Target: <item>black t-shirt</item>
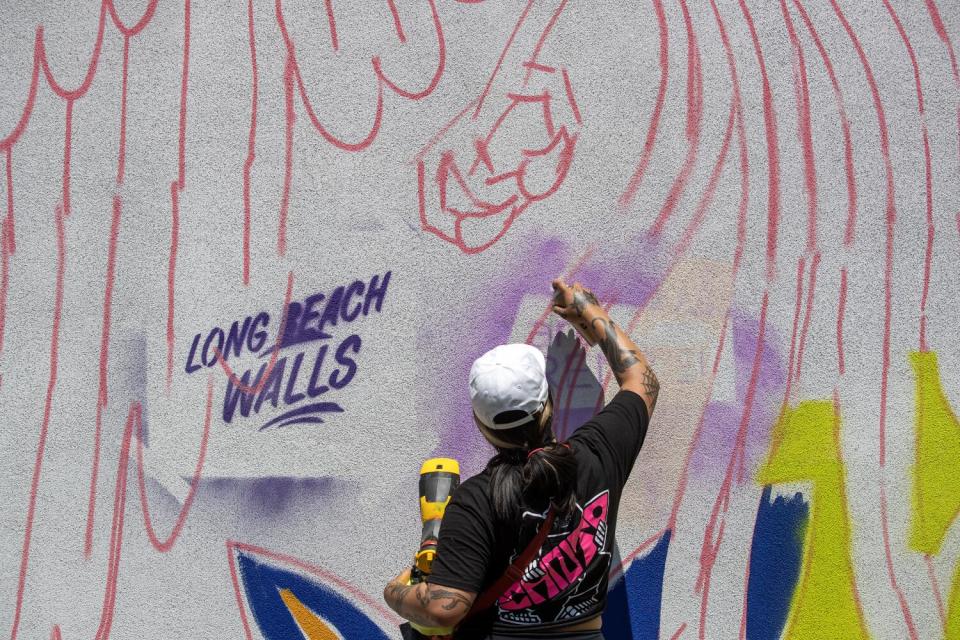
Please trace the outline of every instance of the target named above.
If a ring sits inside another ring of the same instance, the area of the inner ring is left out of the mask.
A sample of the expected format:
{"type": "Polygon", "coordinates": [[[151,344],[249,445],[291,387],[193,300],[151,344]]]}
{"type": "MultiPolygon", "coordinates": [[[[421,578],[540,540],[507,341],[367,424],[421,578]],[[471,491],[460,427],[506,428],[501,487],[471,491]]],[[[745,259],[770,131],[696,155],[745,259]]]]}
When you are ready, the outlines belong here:
{"type": "MultiPolygon", "coordinates": [[[[647,406],[639,395],[622,389],[604,409],[577,430],[568,441],[578,461],[577,508],[572,516],[556,518],[549,536],[519,582],[512,585],[487,612],[463,623],[455,638],[483,638],[491,633],[515,637],[546,637],[553,630],[595,617],[604,610],[620,495],[644,440],[648,422],[647,406]]],[[[429,582],[479,594],[503,575],[507,567],[533,539],[547,513],[524,512],[520,528],[498,523],[494,513],[489,468],[461,483],[445,511],[429,582]]]]}

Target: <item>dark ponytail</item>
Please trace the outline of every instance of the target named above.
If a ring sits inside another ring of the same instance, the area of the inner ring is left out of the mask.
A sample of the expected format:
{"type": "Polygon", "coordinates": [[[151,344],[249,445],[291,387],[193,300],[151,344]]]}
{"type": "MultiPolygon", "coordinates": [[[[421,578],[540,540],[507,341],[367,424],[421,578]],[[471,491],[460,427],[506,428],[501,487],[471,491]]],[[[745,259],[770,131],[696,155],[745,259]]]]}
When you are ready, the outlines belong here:
{"type": "MultiPolygon", "coordinates": [[[[495,514],[500,521],[509,524],[517,524],[524,509],[540,512],[545,511],[551,503],[556,507],[558,516],[570,515],[576,507],[577,461],[573,452],[566,443],[554,442],[549,416],[546,425],[542,427],[536,418],[528,423],[506,430],[485,431],[487,435],[500,442],[493,442],[499,453],[490,461],[492,498],[495,514]],[[512,445],[505,448],[501,444],[512,445]]],[[[511,416],[502,416],[505,422],[511,420],[511,416]]]]}

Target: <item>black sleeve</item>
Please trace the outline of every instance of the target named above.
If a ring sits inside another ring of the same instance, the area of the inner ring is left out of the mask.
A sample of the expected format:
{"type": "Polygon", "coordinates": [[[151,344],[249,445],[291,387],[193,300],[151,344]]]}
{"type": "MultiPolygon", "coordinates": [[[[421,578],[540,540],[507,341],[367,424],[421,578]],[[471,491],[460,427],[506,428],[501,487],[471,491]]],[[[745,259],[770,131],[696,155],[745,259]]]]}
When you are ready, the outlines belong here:
{"type": "Polygon", "coordinates": [[[491,512],[484,493],[475,487],[465,484],[458,488],[444,512],[438,539],[437,553],[432,565],[431,574],[426,578],[428,582],[476,593],[481,592],[490,564],[495,541],[491,512]]]}
{"type": "Polygon", "coordinates": [[[627,480],[644,440],[648,424],[648,416],[645,402],[638,394],[627,390],[620,390],[612,400],[593,418],[578,429],[569,439],[570,443],[584,445],[598,456],[603,467],[608,470],[612,482],[622,488],[627,480]]]}

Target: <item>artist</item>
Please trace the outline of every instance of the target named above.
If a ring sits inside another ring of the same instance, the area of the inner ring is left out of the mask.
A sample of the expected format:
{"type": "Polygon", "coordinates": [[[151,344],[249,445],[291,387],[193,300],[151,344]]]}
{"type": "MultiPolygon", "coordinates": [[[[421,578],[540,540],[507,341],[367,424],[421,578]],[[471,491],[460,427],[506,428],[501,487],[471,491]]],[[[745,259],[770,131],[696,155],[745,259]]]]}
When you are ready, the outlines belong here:
{"type": "Polygon", "coordinates": [[[600,346],[621,389],[600,413],[576,430],[567,442],[557,442],[551,427],[553,408],[547,385],[544,355],[532,346],[520,344],[500,345],[475,361],[470,373],[470,392],[475,421],[481,433],[498,451],[483,471],[458,487],[445,511],[435,560],[426,582],[408,586],[409,571],[404,571],[387,585],[383,593],[388,604],[403,617],[425,627],[456,627],[454,639],[500,640],[510,638],[567,638],[602,640],[601,617],[605,604],[620,496],[641,447],[658,397],[659,382],[638,347],[612,320],[588,289],[554,280],[554,312],[571,323],[588,343],[600,346]],[[527,564],[507,573],[507,568],[525,558],[532,558],[527,564]]]}

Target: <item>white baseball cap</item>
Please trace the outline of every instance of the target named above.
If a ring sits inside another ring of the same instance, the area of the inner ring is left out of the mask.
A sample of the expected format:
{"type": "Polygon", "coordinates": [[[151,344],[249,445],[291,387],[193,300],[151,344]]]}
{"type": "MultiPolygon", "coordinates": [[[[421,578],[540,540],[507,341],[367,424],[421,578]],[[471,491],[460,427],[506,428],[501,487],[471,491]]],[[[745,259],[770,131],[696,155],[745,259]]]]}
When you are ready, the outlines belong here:
{"type": "Polygon", "coordinates": [[[470,394],[473,410],[481,423],[493,430],[509,429],[525,423],[545,406],[548,394],[544,355],[535,347],[525,344],[506,344],[494,348],[477,359],[472,365],[469,377],[470,394]],[[505,423],[495,421],[496,416],[509,411],[523,411],[527,416],[505,423]]]}

